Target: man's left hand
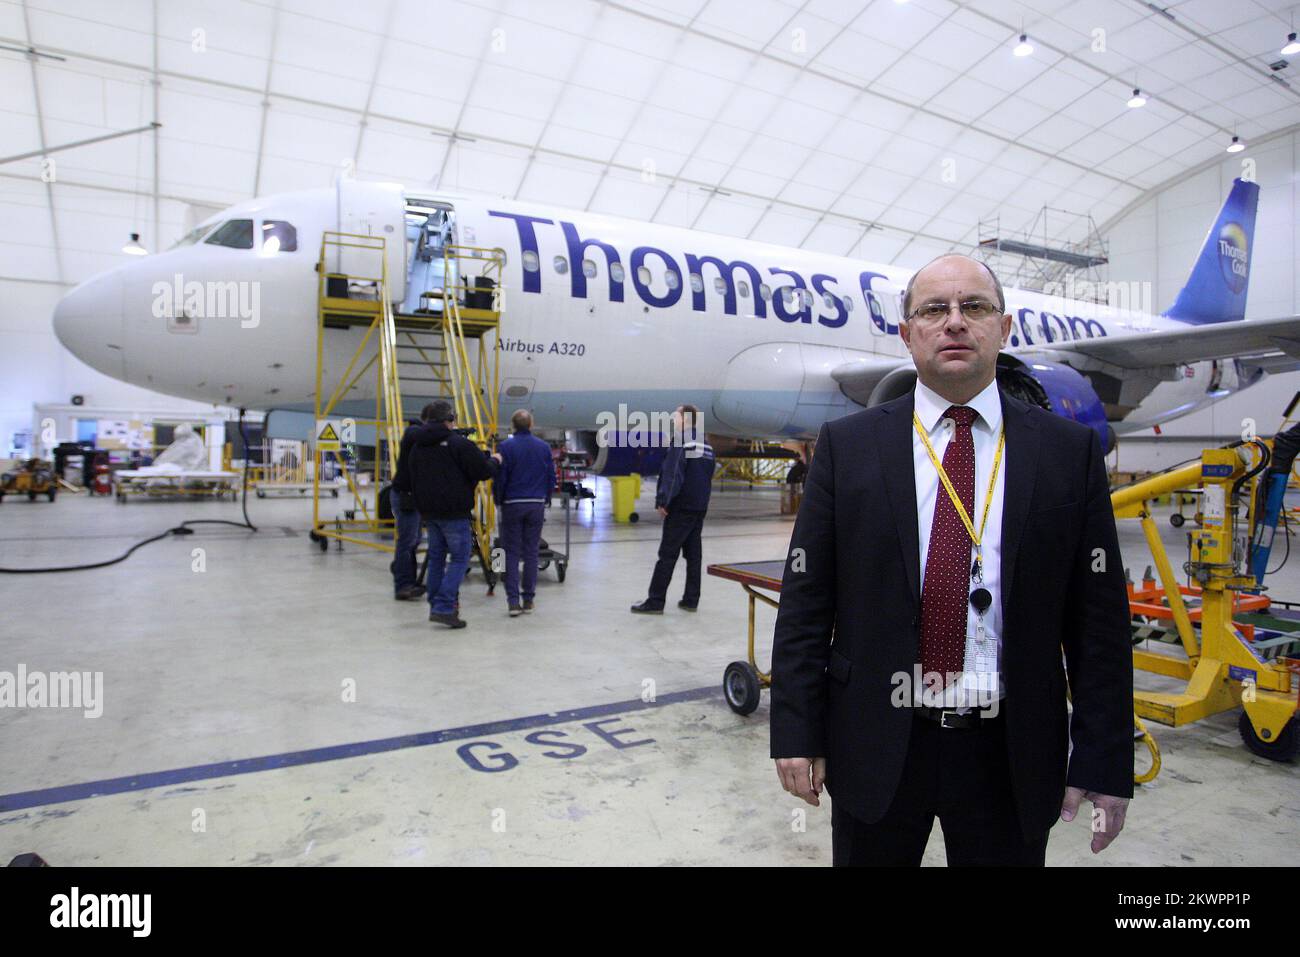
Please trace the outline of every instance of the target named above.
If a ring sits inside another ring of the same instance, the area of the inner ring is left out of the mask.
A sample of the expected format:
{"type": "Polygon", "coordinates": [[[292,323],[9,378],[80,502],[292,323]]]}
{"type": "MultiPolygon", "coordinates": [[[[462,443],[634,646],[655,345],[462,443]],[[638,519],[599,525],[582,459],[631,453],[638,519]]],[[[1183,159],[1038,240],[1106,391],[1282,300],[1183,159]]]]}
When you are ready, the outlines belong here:
{"type": "Polygon", "coordinates": [[[657,509],[658,513],[663,517],[666,518],[668,514],[666,507],[660,505],[657,509]]]}
{"type": "Polygon", "coordinates": [[[1103,794],[1074,787],[1067,787],[1061,810],[1061,819],[1068,823],[1076,817],[1082,800],[1086,799],[1091,802],[1094,808],[1092,827],[1093,834],[1090,848],[1094,854],[1100,853],[1116,838],[1124,826],[1128,799],[1103,794]]]}

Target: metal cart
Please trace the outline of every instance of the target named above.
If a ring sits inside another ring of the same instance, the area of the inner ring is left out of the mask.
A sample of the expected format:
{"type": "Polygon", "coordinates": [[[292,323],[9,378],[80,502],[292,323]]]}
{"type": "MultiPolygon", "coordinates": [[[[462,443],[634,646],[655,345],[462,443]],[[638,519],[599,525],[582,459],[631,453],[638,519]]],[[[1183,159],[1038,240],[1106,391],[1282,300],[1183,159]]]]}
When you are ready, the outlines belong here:
{"type": "Polygon", "coordinates": [[[756,601],[761,601],[774,608],[779,607],[779,600],[755,589],[760,589],[780,594],[785,563],[780,560],[711,565],[707,567],[707,574],[738,582],[748,596],[748,656],[746,661],[732,661],[725,670],[723,680],[724,695],[729,706],[737,714],[748,715],[756,709],[760,701],[762,689],[772,686],[772,673],[759,670],[755,655],[755,617],[756,601]]]}

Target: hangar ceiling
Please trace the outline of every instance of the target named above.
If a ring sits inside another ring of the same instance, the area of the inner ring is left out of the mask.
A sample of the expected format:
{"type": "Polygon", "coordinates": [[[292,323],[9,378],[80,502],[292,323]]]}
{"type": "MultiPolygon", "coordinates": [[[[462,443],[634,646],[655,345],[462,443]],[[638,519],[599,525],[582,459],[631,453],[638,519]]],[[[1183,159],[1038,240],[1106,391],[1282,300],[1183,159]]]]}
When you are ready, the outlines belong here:
{"type": "Polygon", "coordinates": [[[139,232],[147,249],[165,248],[206,212],[252,196],[329,183],[347,165],[360,177],[533,200],[906,265],[973,243],[979,218],[1000,212],[1004,225],[1026,228],[1044,204],[1108,219],[1142,194],[1220,156],[1234,134],[1249,144],[1300,125],[1299,67],[1270,70],[1292,26],[1293,7],[1269,0],[1184,0],[1162,8],[1137,0],[909,0],[610,0],[452,0],[204,2],[200,0],[3,0],[0,4],[0,155],[26,157],[0,164],[2,278],[70,284],[119,262],[128,233],[139,232]],[[161,127],[49,154],[43,150],[156,123],[161,127]],[[1028,57],[1011,54],[1022,31],[1035,49],[1028,57]],[[1125,106],[1135,86],[1149,99],[1140,110],[1125,106]]]}

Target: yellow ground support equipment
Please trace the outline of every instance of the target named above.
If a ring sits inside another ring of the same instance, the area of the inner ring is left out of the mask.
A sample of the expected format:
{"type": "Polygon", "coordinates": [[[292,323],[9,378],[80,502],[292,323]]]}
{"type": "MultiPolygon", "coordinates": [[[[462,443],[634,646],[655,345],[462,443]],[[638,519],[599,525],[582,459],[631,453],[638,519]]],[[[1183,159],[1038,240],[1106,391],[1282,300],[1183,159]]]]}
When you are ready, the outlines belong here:
{"type": "Polygon", "coordinates": [[[1244,707],[1238,726],[1243,739],[1254,753],[1276,760],[1293,759],[1297,749],[1297,661],[1286,658],[1271,659],[1253,641],[1253,628],[1233,622],[1233,615],[1261,603],[1257,588],[1254,578],[1243,573],[1247,538],[1238,530],[1248,526],[1244,515],[1255,481],[1270,454],[1266,442],[1255,440],[1230,448],[1204,450],[1199,460],[1112,491],[1111,500],[1117,518],[1139,518],[1161,583],[1158,593],[1150,583],[1130,599],[1135,615],[1147,622],[1163,617],[1172,621],[1185,657],[1134,647],[1133,658],[1136,669],[1186,680],[1185,690],[1172,693],[1137,691],[1134,696],[1137,716],[1171,726],[1180,726],[1233,708],[1244,707]],[[1163,494],[1200,487],[1202,500],[1202,526],[1189,533],[1189,558],[1183,569],[1195,585],[1180,587],[1151,513],[1151,501],[1163,494]]]}
{"type": "MultiPolygon", "coordinates": [[[[325,231],[322,239],[319,270],[312,539],[325,551],[331,539],[391,551],[394,522],[378,496],[396,470],[401,434],[423,403],[440,398],[453,403],[458,423],[481,448],[494,448],[498,424],[499,326],[502,309],[504,256],[501,251],[454,245],[445,246],[443,287],[420,298],[425,307],[415,314],[394,314],[383,237],[325,231]],[[321,516],[322,491],[331,492],[321,479],[326,470],[337,471],[356,502],[356,508],[332,519],[321,516]],[[326,336],[362,330],[350,360],[326,383],[326,336]],[[360,385],[369,374],[375,376],[374,418],[342,414],[354,410],[360,385]],[[356,457],[355,429],[358,425],[375,427],[375,460],[363,466],[356,457]],[[464,301],[482,303],[486,286],[468,286],[477,279],[491,280],[490,308],[469,308],[464,301]],[[369,481],[357,480],[364,469],[369,481]]],[[[490,483],[479,484],[473,526],[483,569],[490,585],[496,581],[489,560],[495,515],[490,483]]]]}
{"type": "Polygon", "coordinates": [[[797,453],[783,447],[766,444],[757,440],[752,440],[744,447],[715,453],[716,467],[712,480],[724,488],[727,481],[743,482],[750,487],[757,485],[778,485],[783,484],[790,469],[797,459],[797,453]]]}

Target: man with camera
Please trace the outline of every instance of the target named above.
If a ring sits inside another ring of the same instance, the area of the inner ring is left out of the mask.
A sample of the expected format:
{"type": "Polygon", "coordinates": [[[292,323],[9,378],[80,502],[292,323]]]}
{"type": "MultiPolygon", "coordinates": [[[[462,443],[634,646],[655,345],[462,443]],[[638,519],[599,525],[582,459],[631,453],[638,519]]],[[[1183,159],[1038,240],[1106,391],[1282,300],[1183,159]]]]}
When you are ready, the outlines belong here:
{"type": "Polygon", "coordinates": [[[456,415],[450,403],[440,400],[427,404],[422,413],[422,425],[415,428],[408,451],[400,455],[398,474],[393,483],[396,489],[410,488],[419,517],[429,528],[429,558],[426,592],[431,609],[429,620],[454,629],[465,628],[466,622],[458,615],[458,595],[460,583],[468,570],[473,541],[471,522],[478,482],[496,477],[501,456],[484,452],[455,426],[456,415]]]}

